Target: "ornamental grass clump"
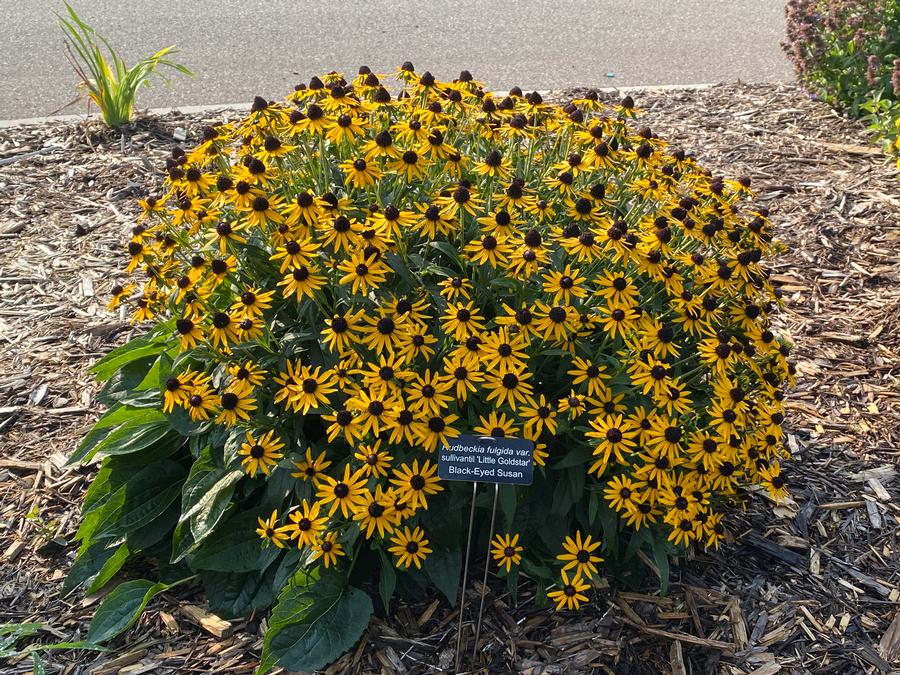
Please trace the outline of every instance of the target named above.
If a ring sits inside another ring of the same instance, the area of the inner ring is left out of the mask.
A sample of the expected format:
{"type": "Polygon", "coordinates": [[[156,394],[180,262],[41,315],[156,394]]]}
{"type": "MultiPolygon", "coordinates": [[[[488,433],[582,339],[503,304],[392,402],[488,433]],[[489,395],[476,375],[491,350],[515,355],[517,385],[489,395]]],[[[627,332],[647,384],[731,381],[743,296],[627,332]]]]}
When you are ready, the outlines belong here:
{"type": "Polygon", "coordinates": [[[436,586],[452,603],[457,595],[471,484],[439,480],[435,450],[462,433],[533,440],[534,485],[502,488],[491,558],[514,592],[520,572],[538,584],[547,605],[574,610],[593,599],[599,574],[639,581],[638,551],[655,559],[665,581],[668,554],[717,545],[726,537],[725,514],[755,484],[777,499],[787,494],[781,463],[784,386],[792,379],[788,344],[769,328],[777,297],[761,263],[778,250],[766,210],[745,205],[751,182],[717,177],[634,121],[639,112],[630,98],[608,107],[594,93],[559,107],[534,94],[492,95],[466,71],[450,83],[402,66],[393,93],[366,67],[349,83],[337,72],[314,78],[280,103],[257,97],[247,117],[234,124],[206,128],[196,149],[171,153],[163,192],[145,199],[128,247],[134,282],[117,285],[109,308],[125,307],[150,329],[94,366],[110,409],[80,446],[72,461],[103,460],[86,498],[79,555],[69,579],[95,590],[136,553],[159,559],[162,581],[200,576],[214,611],[233,616],[274,605],[262,664],[310,670],[335,657],[362,633],[377,597],[386,612],[394,595],[436,586]]]}
{"type": "Polygon", "coordinates": [[[68,59],[80,80],[79,87],[86,91],[90,100],[97,105],[104,123],[109,127],[118,128],[132,121],[137,92],[140,87],[149,86],[152,76],[156,75],[168,83],[167,79],[158,71],[167,68],[192,77],[191,70],[169,58],[178,52],[174,46],[164,48],[128,67],[107,39],[100,35],[89,25],[83,21],[68,3],[64,3],[66,15],[57,14],[58,23],[64,35],[68,59]]]}

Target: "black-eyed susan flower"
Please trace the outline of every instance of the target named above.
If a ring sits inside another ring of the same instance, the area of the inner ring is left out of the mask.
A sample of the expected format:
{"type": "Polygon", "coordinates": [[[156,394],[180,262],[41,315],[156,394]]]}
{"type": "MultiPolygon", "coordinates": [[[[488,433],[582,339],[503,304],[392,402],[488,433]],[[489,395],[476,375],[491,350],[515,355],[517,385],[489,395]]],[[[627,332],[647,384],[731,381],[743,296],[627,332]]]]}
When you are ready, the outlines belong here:
{"type": "Polygon", "coordinates": [[[314,480],[317,492],[316,497],[323,506],[330,506],[328,516],[333,516],[339,509],[344,518],[351,518],[355,508],[364,500],[365,483],[366,479],[362,470],[358,470],[352,473],[349,464],[344,466],[343,477],[334,478],[324,473],[319,473],[314,480]]]}
{"type": "Polygon", "coordinates": [[[417,526],[411,530],[408,526],[397,530],[390,540],[393,545],[388,549],[397,559],[397,566],[403,568],[415,567],[420,568],[427,555],[433,551],[429,547],[429,540],[425,538],[424,531],[417,526]]]}
{"type": "Polygon", "coordinates": [[[290,537],[291,541],[295,541],[299,549],[305,546],[314,546],[317,539],[321,533],[325,531],[328,517],[322,514],[320,502],[314,501],[310,505],[305,498],[299,508],[288,515],[289,523],[280,528],[281,532],[290,537]]]}
{"type": "Polygon", "coordinates": [[[606,269],[597,279],[598,287],[598,295],[606,300],[609,306],[616,308],[634,307],[638,303],[639,295],[639,290],[635,279],[625,272],[614,272],[606,269]]]}
{"type": "Polygon", "coordinates": [[[561,271],[549,270],[543,277],[543,289],[548,294],[552,294],[553,302],[559,304],[570,304],[573,298],[582,298],[587,295],[586,280],[579,271],[567,264],[561,271]]]}
{"type": "Polygon", "coordinates": [[[296,382],[288,399],[288,404],[293,410],[307,414],[310,409],[327,406],[329,402],[329,396],[338,390],[334,380],[334,373],[330,370],[325,370],[321,367],[303,366],[296,377],[296,382]]]}
{"type": "Polygon", "coordinates": [[[414,459],[411,466],[405,463],[394,469],[393,476],[390,481],[400,497],[408,501],[414,510],[421,506],[428,509],[427,496],[436,494],[444,489],[440,484],[440,480],[436,476],[437,466],[427,459],[423,461],[420,468],[419,461],[414,459]]]}
{"type": "Polygon", "coordinates": [[[353,293],[365,296],[371,288],[375,288],[384,283],[389,269],[377,254],[366,255],[365,251],[356,251],[352,257],[340,263],[337,267],[343,274],[339,282],[345,285],[350,285],[353,293]]]}
{"type": "Polygon", "coordinates": [[[416,437],[416,442],[427,452],[433,452],[439,444],[445,446],[449,445],[449,440],[459,435],[459,430],[451,426],[460,418],[456,415],[451,413],[435,413],[425,417],[422,421],[414,422],[412,427],[416,437]]]}
{"type": "Polygon", "coordinates": [[[134,284],[115,284],[111,290],[110,295],[110,299],[106,307],[110,311],[117,309],[125,299],[126,300],[134,289],[134,284]]]}
{"type": "Polygon", "coordinates": [[[381,447],[382,443],[380,439],[373,444],[363,444],[358,447],[354,457],[361,462],[363,471],[367,476],[382,477],[386,477],[391,466],[391,463],[394,458],[386,450],[381,447]]]}
{"type": "Polygon", "coordinates": [[[626,454],[632,452],[637,446],[635,438],[638,432],[631,426],[629,421],[620,415],[613,415],[604,417],[596,417],[590,421],[591,430],[585,433],[588,437],[598,439],[593,451],[596,459],[588,470],[602,476],[612,456],[620,464],[626,464],[626,454]]]}
{"type": "Polygon", "coordinates": [[[484,335],[484,355],[481,360],[485,370],[489,372],[494,371],[504,372],[518,371],[524,368],[528,358],[525,352],[527,344],[524,337],[517,333],[511,333],[508,328],[504,327],[495,332],[490,332],[484,335]]]}
{"type": "Polygon", "coordinates": [[[227,351],[229,344],[239,341],[239,337],[238,333],[240,320],[229,313],[225,312],[215,312],[210,318],[210,324],[207,330],[210,340],[213,345],[221,348],[227,351]]]}
{"type": "Polygon", "coordinates": [[[470,359],[458,355],[444,360],[444,380],[450,383],[458,401],[465,401],[473,393],[477,391],[484,378],[478,367],[477,360],[473,363],[470,359]]]}
{"type": "Polygon", "coordinates": [[[279,261],[280,266],[279,271],[283,273],[292,268],[311,266],[317,251],[317,247],[315,243],[311,241],[303,241],[289,240],[274,253],[269,258],[274,261],[279,261]]]}
{"type": "Polygon", "coordinates": [[[510,417],[504,412],[498,413],[492,410],[488,415],[479,417],[479,423],[474,427],[474,431],[479,434],[495,438],[514,437],[519,430],[514,418],[510,417]]]}
{"type": "Polygon", "coordinates": [[[572,359],[572,368],[566,373],[572,377],[572,384],[586,389],[588,396],[594,396],[599,395],[606,387],[605,383],[608,377],[605,368],[587,359],[576,357],[572,359]]]}
{"type": "Polygon", "coordinates": [[[318,475],[330,466],[332,462],[326,459],[326,453],[324,450],[315,457],[312,456],[312,449],[307,447],[304,458],[298,462],[292,462],[297,470],[291,473],[292,477],[300,478],[305,481],[314,481],[318,475]]]}
{"type": "Polygon", "coordinates": [[[440,282],[441,291],[440,292],[447,300],[454,301],[460,298],[469,299],[472,288],[470,280],[459,277],[449,277],[440,282]]]}
{"type": "Polygon", "coordinates": [[[633,307],[614,307],[606,305],[599,308],[599,321],[601,326],[608,335],[613,338],[617,337],[624,339],[634,330],[640,317],[633,307]]]}
{"type": "Polygon", "coordinates": [[[450,404],[454,397],[449,393],[454,385],[435,372],[425,370],[422,374],[417,376],[404,387],[404,391],[409,398],[411,409],[426,416],[437,415],[450,404]]]}
{"type": "Polygon", "coordinates": [[[473,217],[477,216],[479,211],[483,206],[484,202],[472,188],[471,184],[461,181],[457,186],[449,191],[449,193],[438,198],[438,203],[442,205],[445,211],[451,216],[458,217],[461,211],[468,214],[473,217]]]}
{"type": "Polygon", "coordinates": [[[782,500],[788,496],[787,486],[788,482],[787,478],[783,473],[778,461],[772,463],[767,467],[762,468],[759,472],[762,484],[767,490],[772,499],[778,501],[782,500]]]}
{"type": "Polygon", "coordinates": [[[523,368],[514,371],[502,372],[490,372],[485,379],[484,388],[487,393],[486,400],[495,401],[497,405],[507,405],[514,411],[520,405],[533,405],[533,388],[530,381],[532,374],[523,368]]]}
{"type": "Polygon", "coordinates": [[[384,493],[381,485],[377,485],[374,493],[364,489],[356,505],[353,520],[358,521],[360,530],[368,540],[376,531],[381,538],[392,532],[397,521],[393,509],[393,500],[391,495],[384,493]]]}
{"type": "Polygon", "coordinates": [[[428,325],[416,323],[406,323],[401,332],[396,344],[397,354],[404,364],[420,360],[428,361],[435,353],[435,346],[439,339],[430,332],[428,325]]]}
{"type": "Polygon", "coordinates": [[[580,608],[581,604],[587,602],[588,599],[585,593],[590,587],[578,574],[573,575],[571,579],[564,569],[561,573],[560,589],[548,592],[548,598],[555,603],[558,611],[563,609],[576,610],[580,608]]]}
{"type": "Polygon", "coordinates": [[[635,482],[625,475],[618,475],[611,478],[606,484],[604,491],[604,497],[612,508],[618,512],[628,511],[635,506],[635,500],[637,493],[635,482]]]}
{"type": "Polygon", "coordinates": [[[636,530],[653,524],[657,522],[660,511],[655,504],[650,501],[647,495],[639,493],[635,496],[633,505],[626,506],[627,512],[626,525],[636,530]]]}
{"type": "Polygon", "coordinates": [[[190,416],[193,421],[205,421],[209,419],[212,413],[216,411],[219,397],[215,390],[206,383],[198,383],[194,382],[189,389],[189,395],[184,401],[184,405],[188,411],[190,416]]]}
{"type": "Polygon", "coordinates": [[[531,405],[524,406],[519,412],[520,416],[524,420],[523,431],[526,437],[535,439],[539,437],[545,429],[551,434],[556,434],[558,424],[556,419],[558,412],[551,403],[546,398],[544,394],[540,394],[537,400],[533,401],[531,405]]]}
{"type": "Polygon", "coordinates": [[[563,305],[550,305],[538,302],[534,316],[534,329],[542,334],[545,340],[559,342],[565,340],[569,332],[574,329],[577,318],[577,313],[573,308],[563,305]]]}
{"type": "Polygon", "coordinates": [[[229,365],[227,370],[232,379],[228,388],[235,391],[242,391],[251,392],[265,381],[266,371],[251,361],[242,362],[229,365]]]}
{"type": "Polygon", "coordinates": [[[265,310],[271,309],[271,302],[274,295],[274,291],[262,291],[258,288],[249,288],[240,294],[232,305],[232,312],[236,313],[238,317],[242,318],[245,316],[255,317],[262,316],[265,310]]]}
{"type": "MultiPolygon", "coordinates": [[[[387,164],[388,169],[402,176],[406,182],[410,183],[414,181],[425,177],[425,171],[430,163],[428,158],[419,154],[416,150],[408,149],[401,152],[398,150],[398,155],[387,164]]],[[[439,207],[436,207],[440,213],[439,207]]]]}
{"type": "Polygon", "coordinates": [[[345,557],[346,553],[343,546],[337,539],[339,533],[332,531],[320,536],[314,540],[311,546],[311,560],[314,561],[321,559],[323,565],[326,569],[331,566],[336,565],[338,557],[345,557]]]}
{"type": "Polygon", "coordinates": [[[348,311],[337,313],[331,316],[321,334],[324,341],[330,351],[338,353],[344,353],[358,340],[359,322],[363,313],[361,310],[356,312],[348,311]]]}
{"type": "Polygon", "coordinates": [[[449,234],[457,228],[458,223],[451,217],[444,213],[438,205],[433,204],[418,204],[417,207],[421,214],[412,226],[412,230],[416,232],[426,239],[432,240],[449,234]]]}
{"type": "Polygon", "coordinates": [[[243,457],[241,464],[245,472],[252,477],[258,472],[268,476],[272,469],[284,455],[279,451],[284,447],[284,443],[274,435],[274,430],[270,430],[259,436],[255,436],[252,432],[246,432],[244,441],[239,449],[238,454],[243,457]]]}
{"type": "Polygon", "coordinates": [[[257,516],[258,526],[256,532],[261,538],[279,548],[284,548],[288,535],[281,528],[276,527],[278,520],[278,511],[274,510],[266,520],[257,516]]]}
{"type": "Polygon", "coordinates": [[[511,169],[511,164],[508,158],[504,157],[502,153],[495,148],[487,152],[481,161],[475,166],[474,170],[476,174],[504,179],[508,177],[511,169]]]}
{"type": "Polygon", "coordinates": [[[239,422],[249,420],[251,414],[257,407],[255,399],[250,395],[251,391],[244,388],[240,388],[227,391],[221,394],[219,404],[220,411],[215,421],[228,426],[233,426],[239,422]]]}
{"type": "Polygon", "coordinates": [[[405,368],[405,362],[396,354],[388,353],[379,355],[377,361],[368,362],[361,368],[355,370],[353,373],[361,377],[363,386],[373,393],[381,395],[394,395],[399,393],[404,383],[414,378],[413,372],[405,368]]]}
{"type": "Polygon", "coordinates": [[[484,320],[474,302],[450,304],[442,317],[442,325],[445,331],[458,341],[461,341],[473,334],[482,332],[484,328],[484,320]]]}
{"type": "Polygon", "coordinates": [[[465,246],[464,251],[469,257],[473,263],[486,264],[493,268],[506,265],[512,250],[508,238],[490,233],[486,233],[482,236],[475,238],[465,246]]]}
{"type": "Polygon", "coordinates": [[[345,183],[360,189],[364,189],[375,185],[377,180],[381,177],[382,173],[376,164],[370,162],[362,158],[357,158],[343,162],[339,165],[345,174],[345,183]]]}
{"type": "Polygon", "coordinates": [[[200,323],[191,318],[186,316],[176,320],[175,325],[176,332],[179,337],[179,346],[181,351],[185,351],[194,348],[205,337],[200,323]]]}
{"type": "Polygon", "coordinates": [[[602,544],[599,540],[593,542],[590,534],[583,536],[579,529],[575,534],[575,539],[567,535],[562,545],[563,552],[557,555],[556,559],[564,563],[563,571],[572,570],[573,575],[590,579],[597,573],[597,564],[604,560],[593,552],[602,544]]]}
{"type": "Polygon", "coordinates": [[[509,573],[513,565],[520,565],[524,548],[518,544],[520,535],[507,533],[502,534],[497,533],[491,543],[491,554],[499,568],[509,573]]]}

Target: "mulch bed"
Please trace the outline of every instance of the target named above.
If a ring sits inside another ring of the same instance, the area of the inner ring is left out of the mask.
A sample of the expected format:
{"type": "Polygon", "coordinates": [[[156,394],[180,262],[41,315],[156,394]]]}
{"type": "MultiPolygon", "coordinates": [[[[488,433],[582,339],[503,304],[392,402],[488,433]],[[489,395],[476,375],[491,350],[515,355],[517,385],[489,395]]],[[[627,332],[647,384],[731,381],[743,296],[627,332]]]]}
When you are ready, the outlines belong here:
{"type": "MultiPolygon", "coordinates": [[[[635,97],[653,131],[695,153],[709,169],[732,176],[750,175],[760,203],[769,207],[790,252],[778,259],[772,277],[787,299],[779,320],[794,339],[799,384],[789,397],[788,445],[792,453],[792,501],[777,506],[755,493],[735,519],[730,543],[673,567],[673,586],[666,596],[601,588],[593,605],[578,615],[536,609],[526,582],[514,608],[503,583],[490,583],[479,672],[554,673],[883,673],[900,664],[900,563],[898,559],[900,407],[900,185],[896,171],[867,145],[862,129],[789,86],[737,84],[696,91],[649,92],[635,97]]],[[[161,180],[161,158],[174,146],[173,131],[183,127],[190,143],[206,120],[174,114],[140,121],[125,142],[91,122],[0,129],[0,384],[0,623],[44,622],[40,641],[80,640],[99,598],[60,597],[61,581],[74,555],[80,501],[92,472],[62,468],[65,458],[99,412],[87,366],[137,330],[123,318],[104,312],[105,297],[119,275],[123,245],[136,210],[135,199],[161,180]]],[[[223,623],[205,614],[202,592],[197,588],[154,599],[136,627],[114,643],[111,653],[57,652],[43,658],[48,672],[110,674],[251,672],[258,662],[265,617],[223,623]]],[[[398,606],[391,618],[373,619],[364,640],[326,672],[433,673],[452,664],[457,612],[435,596],[398,606]]],[[[3,673],[31,672],[30,658],[0,665],[3,673]]]]}

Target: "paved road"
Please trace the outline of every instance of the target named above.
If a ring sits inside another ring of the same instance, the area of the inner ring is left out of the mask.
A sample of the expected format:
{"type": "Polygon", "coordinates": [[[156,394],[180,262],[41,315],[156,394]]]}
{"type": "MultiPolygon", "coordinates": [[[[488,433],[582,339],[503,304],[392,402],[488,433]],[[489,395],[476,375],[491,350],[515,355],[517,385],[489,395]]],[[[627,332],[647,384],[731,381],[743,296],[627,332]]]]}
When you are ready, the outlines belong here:
{"type": "MultiPolygon", "coordinates": [[[[288,92],[296,82],[335,67],[354,74],[361,63],[380,72],[392,70],[405,59],[446,79],[467,68],[494,88],[557,88],[576,85],[609,86],[680,84],[725,81],[774,81],[790,79],[790,71],[778,48],[783,32],[782,0],[420,0],[414,3],[389,0],[71,0],[84,18],[123,50],[127,60],[174,43],[182,49],[181,60],[196,73],[195,79],[177,78],[170,92],[161,84],[141,93],[140,106],[190,105],[248,101],[257,93],[276,98],[288,92]]],[[[0,0],[0,120],[49,114],[72,99],[74,80],[52,12],[62,8],[61,0],[0,0]]],[[[81,112],[84,105],[69,108],[64,112],[81,112]]]]}

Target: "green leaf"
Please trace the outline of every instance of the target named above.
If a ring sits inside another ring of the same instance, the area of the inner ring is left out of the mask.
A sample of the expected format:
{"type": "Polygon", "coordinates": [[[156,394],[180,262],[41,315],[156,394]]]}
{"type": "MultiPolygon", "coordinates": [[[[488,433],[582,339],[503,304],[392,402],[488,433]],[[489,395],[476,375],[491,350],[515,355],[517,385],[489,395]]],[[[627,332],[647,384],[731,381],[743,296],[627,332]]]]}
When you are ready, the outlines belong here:
{"type": "Polygon", "coordinates": [[[659,571],[660,577],[660,592],[663,596],[667,593],[670,579],[670,569],[667,550],[666,549],[666,541],[655,535],[651,540],[651,548],[653,559],[659,571]]]}
{"type": "Polygon", "coordinates": [[[378,549],[381,564],[379,582],[379,592],[385,612],[389,612],[391,599],[394,593],[396,586],[396,573],[391,561],[382,549],[378,549]]]}
{"type": "Polygon", "coordinates": [[[431,241],[427,244],[443,253],[455,264],[457,268],[462,269],[462,265],[458,250],[448,242],[440,241],[431,241]]]}
{"type": "Polygon", "coordinates": [[[518,588],[519,570],[514,567],[509,574],[506,575],[507,586],[507,590],[512,601],[513,606],[517,606],[518,592],[518,588]]]}
{"type": "Polygon", "coordinates": [[[196,569],[224,572],[241,572],[262,571],[270,565],[278,555],[278,550],[275,546],[264,547],[255,530],[258,526],[256,513],[244,512],[233,516],[222,522],[209,536],[196,552],[189,563],[196,569]]]}
{"type": "MultiPolygon", "coordinates": [[[[458,599],[459,587],[462,569],[462,554],[460,542],[442,541],[432,541],[433,552],[426,557],[422,568],[425,574],[445,597],[452,606],[456,605],[458,599]]],[[[454,531],[454,536],[460,536],[460,533],[454,531]]]]}
{"type": "Polygon", "coordinates": [[[512,530],[513,522],[515,516],[517,505],[516,485],[501,485],[499,489],[499,499],[501,511],[503,514],[505,523],[508,530],[512,530]]]}
{"type": "Polygon", "coordinates": [[[33,666],[32,675],[46,675],[46,672],[39,656],[37,652],[32,652],[32,664],[33,666]]]}
{"type": "Polygon", "coordinates": [[[132,407],[123,405],[115,407],[101,417],[83,439],[73,454],[69,457],[65,466],[73,466],[88,460],[98,451],[98,447],[105,443],[111,443],[110,435],[115,432],[123,432],[128,429],[137,429],[167,422],[165,415],[159,410],[132,407]]]}
{"type": "Polygon", "coordinates": [[[387,253],[384,257],[385,261],[406,284],[410,288],[415,288],[418,284],[418,283],[401,257],[395,253],[387,253]]]}
{"type": "Polygon", "coordinates": [[[136,427],[118,428],[114,430],[100,443],[94,449],[93,454],[100,454],[104,456],[118,455],[135,453],[158,445],[160,449],[174,452],[181,444],[179,435],[172,432],[167,420],[162,422],[156,422],[136,427]]]}
{"type": "Polygon", "coordinates": [[[189,521],[190,530],[195,543],[201,543],[216,526],[228,507],[236,484],[243,476],[243,472],[238,468],[228,468],[219,464],[212,456],[210,448],[206,446],[192,467],[182,490],[180,522],[189,521]]]}
{"type": "Polygon", "coordinates": [[[96,611],[92,620],[85,641],[97,643],[106,641],[122,633],[135,623],[143,610],[151,599],[159,592],[168,587],[166,584],[156,583],[146,580],[140,579],[122,583],[108,595],[104,599],[96,611]]]}
{"type": "Polygon", "coordinates": [[[516,290],[521,286],[521,282],[516,281],[511,279],[500,277],[502,278],[496,278],[491,280],[489,286],[496,287],[508,290],[516,290]]]}
{"type": "Polygon", "coordinates": [[[91,533],[93,538],[125,536],[146,526],[166,511],[179,495],[185,476],[185,469],[178,463],[168,460],[161,460],[145,467],[130,477],[123,487],[119,488],[115,497],[105,504],[99,513],[96,529],[91,533]]]}
{"type": "Polygon", "coordinates": [[[124,345],[113,350],[88,370],[95,375],[97,380],[103,382],[108,380],[124,366],[134,361],[161,353],[166,347],[166,339],[159,337],[137,337],[124,345]]]}
{"type": "Polygon", "coordinates": [[[12,657],[18,653],[14,646],[17,641],[24,637],[29,637],[35,634],[45,625],[41,623],[25,623],[23,624],[0,624],[0,658],[6,659],[12,657]]]}
{"type": "Polygon", "coordinates": [[[37,645],[33,647],[42,651],[53,650],[88,650],[102,652],[110,651],[101,645],[85,641],[75,641],[73,642],[62,642],[37,645]]]}
{"type": "Polygon", "coordinates": [[[116,403],[128,404],[135,407],[154,408],[159,408],[162,400],[161,392],[157,388],[140,390],[139,388],[157,359],[156,355],[151,355],[131,362],[125,365],[110,378],[96,396],[97,400],[107,405],[112,405],[116,403]]]}
{"type": "Polygon", "coordinates": [[[85,593],[93,593],[106,584],[121,568],[130,556],[130,552],[126,544],[110,547],[108,541],[97,541],[81,548],[64,582],[63,592],[67,593],[79,586],[85,585],[85,593]]]}
{"type": "Polygon", "coordinates": [[[346,577],[335,572],[317,578],[318,574],[299,571],[283,590],[273,611],[265,637],[261,662],[257,675],[262,675],[278,665],[290,670],[311,671],[320,668],[336,659],[356,642],[365,630],[373,610],[371,599],[365,592],[348,585],[346,577]]]}
{"type": "MultiPolygon", "coordinates": [[[[132,529],[127,535],[126,542],[131,550],[147,552],[165,539],[170,547],[169,537],[177,523],[180,509],[176,496],[164,511],[145,526],[132,529]]],[[[167,552],[164,559],[168,560],[169,556],[167,552]]]]}
{"type": "Polygon", "coordinates": [[[618,529],[620,522],[618,514],[609,505],[604,499],[598,506],[599,517],[603,535],[603,540],[606,548],[612,555],[616,558],[619,544],[618,529]]]}
{"type": "Polygon", "coordinates": [[[235,618],[245,616],[268,607],[273,601],[273,582],[276,568],[272,567],[264,575],[255,572],[245,573],[233,573],[206,571],[201,574],[203,584],[211,610],[224,618],[235,618]]]}
{"type": "Polygon", "coordinates": [[[161,391],[165,383],[171,372],[172,363],[172,359],[167,353],[163,352],[159,356],[153,363],[153,365],[135,389],[138,391],[153,390],[161,391]]]}
{"type": "Polygon", "coordinates": [[[180,522],[175,527],[172,538],[172,551],[170,563],[175,564],[182,560],[199,546],[199,543],[195,542],[191,533],[189,523],[185,522],[180,522]]]}
{"type": "Polygon", "coordinates": [[[577,466],[580,467],[587,463],[593,452],[593,448],[589,446],[578,446],[571,450],[559,461],[552,465],[552,469],[560,470],[577,466]]]}
{"type": "Polygon", "coordinates": [[[588,526],[593,526],[596,521],[599,509],[601,497],[599,493],[593,490],[590,494],[588,506],[588,526]]]}
{"type": "Polygon", "coordinates": [[[288,548],[275,570],[275,575],[273,581],[273,587],[280,591],[288,582],[298,569],[298,563],[303,556],[303,552],[297,548],[288,548]]]}
{"type": "Polygon", "coordinates": [[[534,562],[527,558],[522,558],[521,570],[530,578],[536,581],[540,580],[548,584],[553,582],[559,576],[552,569],[534,562]]]}

